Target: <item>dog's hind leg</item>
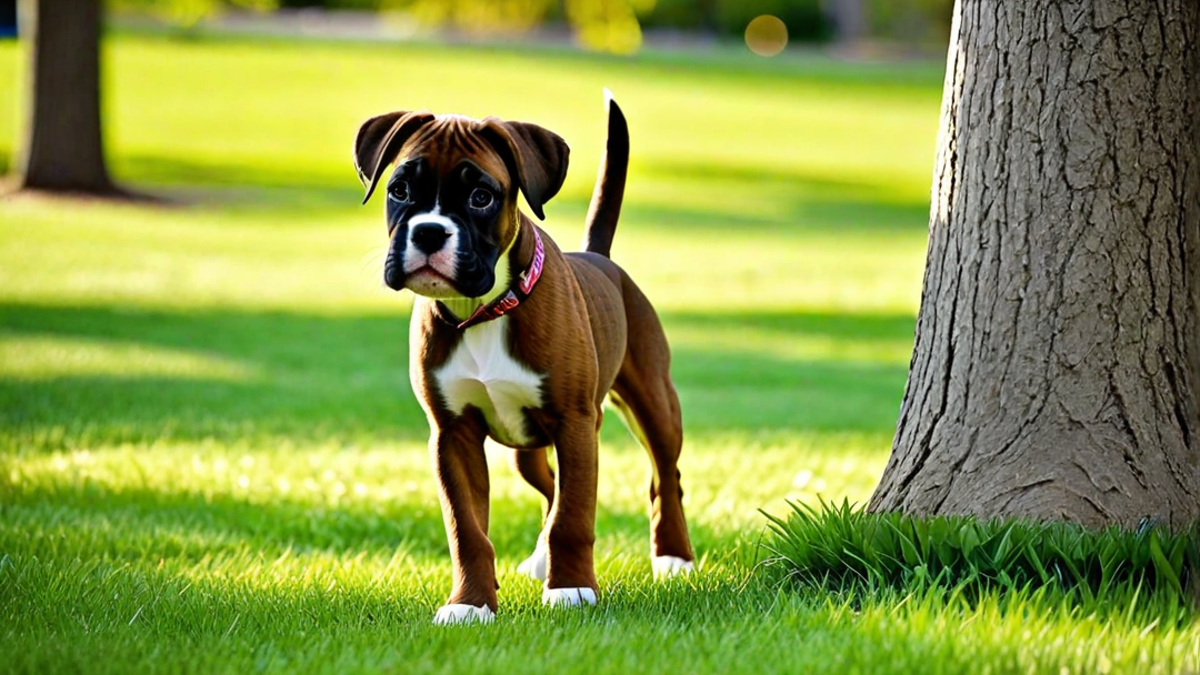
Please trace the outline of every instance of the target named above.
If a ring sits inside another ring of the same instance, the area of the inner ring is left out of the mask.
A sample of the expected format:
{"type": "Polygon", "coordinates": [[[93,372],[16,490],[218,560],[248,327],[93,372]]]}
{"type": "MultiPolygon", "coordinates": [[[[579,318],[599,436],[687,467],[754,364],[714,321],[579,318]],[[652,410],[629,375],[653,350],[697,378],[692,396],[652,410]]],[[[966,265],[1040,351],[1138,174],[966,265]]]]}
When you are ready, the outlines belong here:
{"type": "Polygon", "coordinates": [[[682,422],[679,400],[669,375],[670,352],[660,322],[650,303],[632,281],[625,276],[622,289],[630,333],[627,352],[609,399],[652,459],[652,475],[650,484],[651,542],[652,562],[656,576],[668,576],[692,570],[694,556],[691,548],[683,508],[678,462],[682,447],[682,422]]]}
{"type": "Polygon", "coordinates": [[[549,465],[548,457],[549,447],[531,450],[513,450],[511,456],[512,465],[521,477],[543,495],[546,501],[542,516],[540,533],[533,553],[525,560],[518,565],[518,572],[542,581],[546,579],[548,559],[548,548],[545,532],[546,520],[553,504],[555,485],[554,474],[549,465]]]}
{"type": "Polygon", "coordinates": [[[512,450],[510,458],[512,465],[522,478],[544,496],[547,501],[546,510],[543,515],[548,512],[553,500],[555,486],[553,470],[549,466],[548,454],[550,447],[531,450],[512,450]]]}
{"type": "Polygon", "coordinates": [[[620,378],[610,396],[610,400],[634,435],[648,452],[652,461],[652,474],[649,488],[652,567],[656,577],[663,577],[692,571],[694,557],[691,547],[682,502],[682,492],[678,462],[682,446],[682,430],[678,400],[670,379],[662,375],[656,382],[639,381],[637,386],[631,386],[620,378]]]}

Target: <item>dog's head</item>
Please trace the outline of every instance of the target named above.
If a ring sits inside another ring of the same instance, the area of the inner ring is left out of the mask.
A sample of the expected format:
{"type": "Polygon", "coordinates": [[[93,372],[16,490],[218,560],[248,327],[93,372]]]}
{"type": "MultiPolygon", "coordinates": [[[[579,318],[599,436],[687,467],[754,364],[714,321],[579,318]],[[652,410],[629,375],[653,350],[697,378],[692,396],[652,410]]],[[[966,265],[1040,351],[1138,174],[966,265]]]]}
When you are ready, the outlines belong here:
{"type": "Polygon", "coordinates": [[[569,149],[561,137],[537,125],[489,118],[480,120],[454,115],[434,115],[428,112],[394,112],[368,119],[358,130],[355,146],[355,166],[366,190],[365,204],[390,166],[396,166],[386,182],[386,217],[390,244],[384,267],[384,282],[395,291],[407,288],[420,295],[436,298],[480,298],[490,293],[496,284],[496,265],[515,240],[519,229],[517,194],[519,189],[535,215],[544,219],[543,205],[558,192],[566,175],[569,149]]]}

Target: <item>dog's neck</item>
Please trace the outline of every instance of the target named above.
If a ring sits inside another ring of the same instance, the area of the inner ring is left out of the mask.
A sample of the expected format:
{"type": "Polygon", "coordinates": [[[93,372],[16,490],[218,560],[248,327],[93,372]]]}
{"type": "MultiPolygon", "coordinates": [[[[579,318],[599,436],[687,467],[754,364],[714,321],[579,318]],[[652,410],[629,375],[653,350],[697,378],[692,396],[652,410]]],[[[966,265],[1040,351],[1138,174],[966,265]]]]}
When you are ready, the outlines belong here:
{"type": "Polygon", "coordinates": [[[513,237],[508,246],[499,257],[494,269],[494,283],[491,289],[482,296],[474,298],[461,297],[440,299],[441,304],[460,320],[470,317],[478,308],[492,302],[509,291],[512,283],[514,270],[525,270],[533,259],[533,251],[532,236],[527,236],[526,229],[535,227],[519,214],[517,232],[513,237]]]}

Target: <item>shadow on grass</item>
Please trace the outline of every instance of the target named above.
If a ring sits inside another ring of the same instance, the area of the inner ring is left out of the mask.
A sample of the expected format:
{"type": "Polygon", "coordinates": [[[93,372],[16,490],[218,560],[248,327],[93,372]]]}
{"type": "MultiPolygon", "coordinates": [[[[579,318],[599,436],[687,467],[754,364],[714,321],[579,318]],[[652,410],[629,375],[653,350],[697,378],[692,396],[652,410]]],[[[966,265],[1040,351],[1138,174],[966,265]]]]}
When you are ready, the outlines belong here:
{"type": "Polygon", "coordinates": [[[300,442],[362,443],[404,440],[423,442],[427,435],[423,413],[409,392],[407,373],[407,316],[391,314],[340,316],[239,312],[231,310],[178,312],[123,309],[108,307],[62,307],[13,303],[0,305],[0,337],[37,339],[42,337],[82,339],[102,347],[129,345],[163,348],[232,362],[252,374],[244,379],[82,373],[40,378],[0,379],[0,421],[23,449],[60,449],[81,444],[214,439],[262,442],[290,438],[300,442]]]}
{"type": "Polygon", "coordinates": [[[716,228],[723,231],[730,227],[766,228],[771,232],[785,234],[921,232],[928,226],[929,201],[898,194],[890,186],[842,178],[835,175],[768,166],[694,160],[686,162],[651,161],[642,168],[652,179],[669,180],[695,194],[714,194],[729,195],[724,208],[661,208],[640,206],[635,202],[626,205],[625,215],[669,226],[676,226],[690,230],[716,228]],[[759,202],[776,205],[773,213],[755,215],[759,202]]]}
{"type": "MultiPolygon", "coordinates": [[[[43,533],[53,538],[57,528],[69,534],[69,541],[52,542],[56,556],[98,556],[119,560],[144,558],[149,548],[158,556],[198,561],[208,556],[236,555],[250,548],[273,558],[289,550],[299,553],[312,551],[390,555],[396,550],[420,559],[439,557],[447,552],[440,509],[435,497],[422,504],[411,499],[395,499],[384,504],[359,502],[330,505],[275,496],[269,500],[240,498],[227,493],[203,494],[196,492],[130,488],[112,489],[87,481],[64,484],[8,487],[10,494],[1,508],[14,525],[26,519],[51,531],[43,533]]],[[[529,543],[537,536],[538,520],[514,518],[527,526],[529,543]]],[[[526,554],[524,542],[520,549],[510,552],[526,554]]]]}
{"type": "Polygon", "coordinates": [[[660,312],[660,316],[668,328],[678,327],[725,331],[764,331],[783,337],[819,337],[846,342],[864,343],[882,348],[900,346],[906,349],[911,348],[915,326],[915,316],[905,313],[847,314],[833,312],[753,311],[730,310],[718,312],[660,312]]]}
{"type": "Polygon", "coordinates": [[[181,202],[203,208],[253,213],[268,210],[286,209],[290,213],[304,213],[311,216],[310,210],[348,210],[361,204],[363,194],[361,186],[348,162],[344,175],[333,175],[307,170],[296,171],[294,167],[229,165],[216,160],[207,162],[152,155],[131,155],[118,158],[114,163],[120,174],[157,186],[169,194],[178,196],[181,202]]]}
{"type": "MultiPolygon", "coordinates": [[[[786,168],[700,160],[684,162],[651,160],[635,167],[645,179],[662,183],[681,193],[730,195],[714,204],[688,206],[687,200],[675,200],[668,206],[627,199],[623,211],[625,220],[668,231],[724,233],[732,229],[775,235],[922,233],[928,222],[928,201],[897,194],[886,185],[846,179],[838,176],[786,168]],[[775,205],[770,213],[760,212],[760,203],[775,205]]],[[[319,222],[314,215],[354,213],[361,204],[362,189],[348,165],[344,174],[269,165],[237,166],[154,155],[129,155],[113,159],[116,175],[131,187],[161,196],[174,203],[203,209],[251,214],[283,210],[290,216],[301,213],[305,222],[319,222]]],[[[554,203],[554,220],[581,221],[588,208],[588,195],[563,194],[554,203]]]]}
{"type": "MultiPolygon", "coordinates": [[[[129,375],[87,372],[0,378],[0,420],[8,446],[23,450],[56,450],[89,445],[215,439],[223,441],[361,444],[403,441],[424,443],[428,428],[407,382],[407,317],[395,314],[332,316],[226,310],[169,311],[0,303],[0,339],[31,340],[50,338],[83,340],[101,348],[133,345],[207,357],[234,363],[250,375],[240,379],[144,372],[129,375]]],[[[750,329],[803,339],[812,336],[886,346],[911,344],[912,317],[897,315],[867,316],[761,313],[728,314],[670,313],[663,317],[669,333],[675,326],[701,329],[723,340],[720,347],[691,342],[674,347],[673,373],[683,402],[689,432],[782,430],[885,431],[892,426],[906,371],[904,363],[789,358],[736,346],[737,335],[750,329]]]]}
{"type": "Polygon", "coordinates": [[[851,315],[816,312],[733,312],[726,313],[668,312],[662,318],[669,335],[674,330],[721,340],[722,348],[715,350],[689,340],[674,340],[672,370],[683,404],[685,425],[694,438],[698,432],[746,431],[774,431],[887,432],[893,428],[907,373],[907,356],[897,361],[894,354],[907,354],[911,347],[915,318],[902,314],[851,315]],[[754,341],[758,338],[770,343],[812,341],[827,344],[834,350],[853,347],[857,355],[801,358],[770,353],[754,341]]]}
{"type": "MultiPolygon", "coordinates": [[[[432,476],[422,471],[420,490],[377,501],[345,500],[337,504],[275,495],[250,499],[226,492],[168,491],[127,486],[114,488],[87,479],[59,482],[40,480],[33,484],[10,483],[7,475],[0,479],[0,512],[11,529],[0,527],[0,550],[35,548],[44,556],[57,559],[98,558],[134,563],[155,557],[196,563],[208,558],[235,558],[251,551],[268,558],[316,552],[344,555],[391,556],[398,553],[421,563],[447,558],[446,536],[432,476]]],[[[513,567],[533,550],[540,528],[540,498],[522,483],[524,496],[492,495],[490,537],[502,566],[513,567]]],[[[597,521],[602,555],[645,551],[649,530],[648,512],[613,509],[601,504],[597,521]]],[[[698,551],[718,553],[734,549],[740,533],[693,523],[689,526],[698,551]]],[[[401,484],[410,477],[396,476],[394,483],[401,484]]],[[[519,483],[520,479],[513,475],[505,478],[519,483]]]]}

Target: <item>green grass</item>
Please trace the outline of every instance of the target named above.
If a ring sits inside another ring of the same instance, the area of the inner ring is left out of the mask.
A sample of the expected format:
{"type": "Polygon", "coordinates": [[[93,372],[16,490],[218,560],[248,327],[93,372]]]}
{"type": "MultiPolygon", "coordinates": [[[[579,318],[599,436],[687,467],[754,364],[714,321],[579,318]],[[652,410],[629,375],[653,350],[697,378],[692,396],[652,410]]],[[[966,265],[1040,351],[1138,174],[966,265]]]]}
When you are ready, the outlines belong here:
{"type": "MultiPolygon", "coordinates": [[[[121,36],[105,44],[109,148],[118,179],[177,199],[168,207],[25,199],[0,202],[0,671],[5,672],[764,672],[1195,672],[1200,629],[1190,611],[1132,598],[1087,604],[1031,592],[968,602],[940,590],[852,595],[782,588],[759,570],[769,513],[786,513],[788,500],[867,499],[886,458],[905,375],[919,290],[941,74],[926,64],[874,67],[799,57],[767,62],[732,53],[619,60],[541,49],[400,47],[121,36]],[[672,343],[688,438],[681,470],[701,573],[665,586],[650,581],[645,510],[646,458],[616,423],[603,428],[598,552],[603,604],[582,613],[543,610],[538,586],[513,571],[536,538],[539,502],[493,451],[493,531],[500,567],[500,615],[492,627],[436,628],[428,622],[450,586],[445,540],[425,448],[427,428],[407,384],[407,298],[381,289],[381,206],[361,207],[349,149],[359,121],[382,110],[420,108],[539,121],[567,138],[575,161],[562,195],[547,205],[549,232],[568,249],[577,242],[603,140],[603,86],[613,88],[629,117],[634,153],[625,213],[613,252],[659,307],[672,343]]],[[[0,165],[11,162],[22,61],[14,44],[0,42],[0,165]]]]}
{"type": "Polygon", "coordinates": [[[843,502],[841,506],[823,502],[819,507],[795,502],[786,518],[771,516],[773,536],[767,545],[773,553],[770,565],[792,583],[855,592],[877,589],[918,590],[932,586],[953,588],[972,598],[994,591],[1009,592],[1046,588],[1090,602],[1143,593],[1161,596],[1167,603],[1200,598],[1200,522],[1176,531],[1145,518],[1134,531],[1114,527],[1094,531],[1072,523],[1051,522],[1037,523],[1008,519],[979,520],[970,516],[917,517],[900,513],[868,513],[843,502]]]}

